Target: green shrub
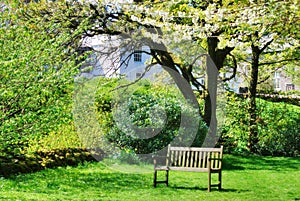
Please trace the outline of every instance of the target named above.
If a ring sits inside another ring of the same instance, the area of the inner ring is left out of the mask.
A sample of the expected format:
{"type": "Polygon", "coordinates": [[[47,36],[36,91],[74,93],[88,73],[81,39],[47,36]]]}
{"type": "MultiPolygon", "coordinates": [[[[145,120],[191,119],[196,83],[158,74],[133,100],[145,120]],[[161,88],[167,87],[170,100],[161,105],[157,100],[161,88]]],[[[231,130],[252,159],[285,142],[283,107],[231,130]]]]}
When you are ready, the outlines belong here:
{"type": "Polygon", "coordinates": [[[228,101],[226,105],[225,114],[226,114],[225,119],[225,124],[223,125],[221,134],[220,143],[224,144],[225,151],[230,152],[236,152],[240,153],[246,151],[247,149],[246,145],[247,145],[248,120],[247,112],[248,104],[248,103],[246,99],[244,99],[240,98],[234,94],[230,93],[229,95],[228,93],[228,101]]]}
{"type": "Polygon", "coordinates": [[[95,159],[102,160],[104,156],[104,152],[101,150],[89,150],[81,148],[66,148],[62,149],[42,150],[29,154],[31,155],[19,155],[12,158],[0,158],[0,176],[8,177],[15,174],[22,173],[26,173],[33,172],[49,168],[68,166],[72,166],[77,165],[86,161],[93,161],[97,160],[95,159]]]}
{"type": "Polygon", "coordinates": [[[259,134],[260,138],[259,147],[260,152],[264,155],[283,156],[299,156],[300,154],[300,107],[292,105],[285,103],[273,103],[269,102],[259,99],[258,104],[258,117],[257,121],[259,130],[259,134]]]}
{"type": "MultiPolygon", "coordinates": [[[[257,118],[256,122],[258,127],[259,143],[257,144],[259,153],[263,155],[284,156],[300,156],[300,107],[281,102],[282,103],[275,103],[266,101],[261,99],[257,99],[257,118]]],[[[248,107],[248,103],[247,99],[240,98],[234,95],[230,95],[228,98],[228,103],[226,107],[226,122],[222,129],[221,143],[225,145],[226,151],[231,152],[243,152],[247,151],[248,131],[248,116],[247,111],[248,107]]]]}
{"type": "Polygon", "coordinates": [[[105,138],[123,150],[131,150],[138,154],[148,154],[160,150],[176,139],[176,143],[183,144],[189,143],[195,146],[201,146],[206,135],[207,130],[206,126],[200,117],[198,112],[185,102],[183,97],[180,96],[179,92],[174,89],[166,89],[152,84],[148,81],[142,81],[142,82],[119,91],[115,95],[111,90],[114,84],[107,85],[107,88],[102,87],[97,93],[96,102],[99,114],[100,125],[105,131],[105,138]]]}

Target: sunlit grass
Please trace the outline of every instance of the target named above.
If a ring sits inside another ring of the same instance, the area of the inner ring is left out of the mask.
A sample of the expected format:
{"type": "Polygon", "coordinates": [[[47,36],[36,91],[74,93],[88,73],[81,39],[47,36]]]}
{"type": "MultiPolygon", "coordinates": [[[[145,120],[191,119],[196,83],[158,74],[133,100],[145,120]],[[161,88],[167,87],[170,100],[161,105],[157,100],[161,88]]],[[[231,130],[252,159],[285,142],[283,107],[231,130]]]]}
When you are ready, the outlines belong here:
{"type": "MultiPolygon", "coordinates": [[[[182,201],[189,200],[300,200],[300,184],[299,180],[300,170],[300,158],[279,158],[250,156],[246,157],[229,155],[225,155],[223,177],[223,190],[219,191],[213,188],[211,193],[207,193],[207,173],[170,172],[170,183],[168,188],[162,184],[153,189],[153,177],[152,166],[123,165],[118,163],[105,163],[101,162],[95,163],[86,163],[77,167],[71,167],[50,169],[30,174],[25,174],[12,177],[8,179],[1,178],[0,183],[0,200],[141,200],[145,201],[152,200],[178,200],[182,201]]],[[[163,173],[158,176],[163,178],[163,173]]]]}

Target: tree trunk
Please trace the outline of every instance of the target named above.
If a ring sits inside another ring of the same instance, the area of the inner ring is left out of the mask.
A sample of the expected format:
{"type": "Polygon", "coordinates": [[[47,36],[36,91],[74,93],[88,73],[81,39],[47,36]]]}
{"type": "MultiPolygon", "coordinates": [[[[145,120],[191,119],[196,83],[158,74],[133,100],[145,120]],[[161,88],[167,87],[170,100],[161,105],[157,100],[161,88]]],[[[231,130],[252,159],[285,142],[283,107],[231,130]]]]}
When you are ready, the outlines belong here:
{"type": "Polygon", "coordinates": [[[210,57],[207,57],[206,64],[206,90],[204,94],[204,98],[205,102],[204,107],[204,115],[203,115],[205,123],[209,126],[209,130],[206,138],[204,144],[204,146],[213,146],[216,144],[217,140],[217,123],[216,112],[217,90],[217,86],[218,70],[215,64],[218,63],[218,59],[216,50],[217,50],[218,39],[215,37],[209,37],[208,40],[208,53],[210,57]]]}
{"type": "MultiPolygon", "coordinates": [[[[217,100],[217,83],[218,79],[219,71],[223,66],[224,61],[226,57],[234,47],[227,47],[223,49],[218,49],[218,43],[219,41],[217,37],[209,37],[207,40],[209,57],[207,57],[206,62],[206,90],[204,94],[204,99],[205,101],[203,118],[205,122],[209,127],[209,131],[205,140],[204,146],[215,146],[218,140],[217,131],[216,104],[217,100]]],[[[174,62],[168,53],[165,46],[162,44],[155,44],[156,49],[151,49],[151,52],[156,52],[156,54],[160,56],[160,61],[163,67],[172,77],[186,99],[191,101],[192,105],[199,108],[199,105],[195,97],[189,84],[189,79],[187,82],[183,82],[184,77],[180,76],[178,71],[175,66],[174,62]]]]}
{"type": "Polygon", "coordinates": [[[250,151],[254,153],[258,152],[257,151],[257,143],[259,142],[258,135],[258,130],[256,122],[257,117],[256,110],[256,95],[257,91],[258,75],[259,61],[259,57],[260,51],[258,47],[254,45],[251,46],[252,50],[252,55],[250,79],[249,92],[249,111],[248,109],[249,117],[249,125],[248,142],[247,146],[250,151]]]}
{"type": "Polygon", "coordinates": [[[207,79],[206,86],[208,90],[207,91],[205,98],[204,120],[207,124],[208,125],[210,125],[210,121],[215,118],[215,113],[216,106],[217,88],[217,84],[219,72],[223,67],[224,61],[226,57],[234,48],[235,47],[226,47],[223,49],[218,49],[218,43],[219,41],[217,37],[208,37],[207,40],[208,49],[208,53],[210,57],[207,61],[207,67],[206,71],[207,75],[207,79]],[[214,114],[211,114],[212,111],[214,114]]]}

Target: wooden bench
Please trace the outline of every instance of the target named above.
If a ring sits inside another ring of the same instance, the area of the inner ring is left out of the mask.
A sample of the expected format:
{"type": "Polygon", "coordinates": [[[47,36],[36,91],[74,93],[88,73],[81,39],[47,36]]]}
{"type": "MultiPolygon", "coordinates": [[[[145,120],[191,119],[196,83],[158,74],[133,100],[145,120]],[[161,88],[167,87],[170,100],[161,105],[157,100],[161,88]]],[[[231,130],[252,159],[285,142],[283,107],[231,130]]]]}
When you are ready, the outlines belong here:
{"type": "Polygon", "coordinates": [[[169,145],[168,147],[167,156],[164,156],[165,165],[158,165],[157,162],[159,156],[154,156],[154,187],[156,187],[157,183],[165,183],[168,187],[169,173],[170,170],[175,171],[180,171],[201,172],[208,172],[208,192],[210,192],[212,186],[217,186],[219,190],[221,189],[222,175],[222,165],[223,149],[223,145],[219,148],[209,148],[187,147],[173,147],[169,145]],[[166,181],[157,181],[157,171],[166,171],[166,181]],[[211,184],[211,173],[218,173],[218,184],[211,184]]]}

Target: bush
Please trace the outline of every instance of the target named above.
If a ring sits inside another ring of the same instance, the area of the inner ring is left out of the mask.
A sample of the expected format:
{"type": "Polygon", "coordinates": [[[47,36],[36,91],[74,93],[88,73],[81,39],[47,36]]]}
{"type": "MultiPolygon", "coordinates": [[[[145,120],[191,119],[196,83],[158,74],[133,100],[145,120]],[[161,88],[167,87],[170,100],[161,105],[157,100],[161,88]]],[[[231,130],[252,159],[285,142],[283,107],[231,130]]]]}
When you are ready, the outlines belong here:
{"type": "Polygon", "coordinates": [[[223,144],[226,152],[235,152],[240,153],[246,151],[247,149],[246,145],[247,145],[248,120],[247,112],[248,103],[246,99],[243,99],[239,97],[232,93],[228,94],[228,100],[226,106],[225,113],[226,111],[225,123],[222,128],[221,134],[220,141],[219,143],[223,144]]]}
{"type": "Polygon", "coordinates": [[[207,129],[198,112],[185,102],[177,90],[167,90],[156,86],[146,81],[144,81],[123,91],[119,91],[116,96],[110,92],[112,85],[108,86],[109,90],[102,87],[96,98],[99,115],[99,120],[102,124],[102,127],[105,131],[105,138],[123,150],[131,150],[135,153],[140,154],[146,154],[158,151],[165,147],[170,143],[187,144],[197,146],[201,146],[206,135],[207,129]],[[194,134],[193,139],[190,134],[194,134]],[[106,107],[110,104],[111,108],[106,107]]]}
{"type": "Polygon", "coordinates": [[[42,150],[35,152],[30,155],[23,155],[15,156],[14,158],[0,157],[0,176],[8,177],[15,174],[22,173],[28,173],[37,171],[42,170],[48,168],[60,167],[69,166],[73,166],[77,165],[86,161],[96,161],[95,157],[99,160],[103,159],[105,153],[101,150],[94,151],[81,148],[66,148],[63,149],[42,150]]]}
{"type": "Polygon", "coordinates": [[[259,147],[260,152],[264,155],[283,156],[299,156],[300,154],[300,107],[284,103],[273,103],[262,100],[258,100],[258,109],[259,117],[257,121],[258,125],[260,138],[259,147]]]}
{"type": "MultiPolygon", "coordinates": [[[[259,143],[257,144],[259,153],[263,155],[284,156],[300,156],[300,108],[296,106],[281,102],[282,103],[275,103],[266,101],[261,99],[257,99],[257,118],[256,122],[258,127],[259,137],[259,143]]],[[[247,151],[248,131],[248,114],[247,116],[248,103],[247,99],[240,98],[234,95],[230,95],[228,98],[228,103],[226,107],[227,114],[226,118],[226,122],[222,129],[221,143],[225,145],[226,151],[231,152],[238,152],[238,153],[247,151]]]]}

